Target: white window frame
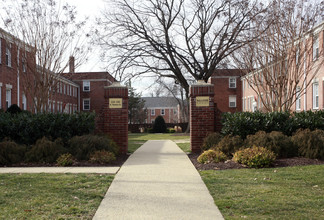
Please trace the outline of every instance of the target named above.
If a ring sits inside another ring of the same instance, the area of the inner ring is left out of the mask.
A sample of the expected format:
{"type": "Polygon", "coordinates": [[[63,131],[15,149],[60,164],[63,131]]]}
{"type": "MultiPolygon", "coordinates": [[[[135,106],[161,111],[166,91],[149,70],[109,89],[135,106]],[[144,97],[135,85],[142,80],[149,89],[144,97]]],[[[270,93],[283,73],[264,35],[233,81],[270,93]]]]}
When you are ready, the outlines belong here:
{"type": "Polygon", "coordinates": [[[83,81],[83,92],[90,92],[90,81],[83,81]]]}
{"type": "Polygon", "coordinates": [[[8,109],[11,105],[12,97],[12,93],[11,89],[7,88],[6,91],[6,109],[8,109]]]}
{"type": "Polygon", "coordinates": [[[318,35],[314,35],[313,38],[313,45],[312,47],[313,51],[313,61],[317,60],[319,56],[319,35],[317,34],[318,35]]]}
{"type": "Polygon", "coordinates": [[[236,78],[234,77],[230,77],[229,80],[229,88],[236,88],[236,78]]]}
{"type": "Polygon", "coordinates": [[[88,97],[87,99],[83,99],[83,110],[86,111],[90,111],[90,103],[91,105],[90,100],[88,97]],[[85,104],[86,101],[90,102],[87,104],[85,104]],[[88,108],[84,108],[87,106],[88,104],[88,108]]]}
{"type": "Polygon", "coordinates": [[[237,107],[237,103],[236,96],[230,95],[229,98],[229,107],[232,108],[236,108],[237,107]],[[231,104],[232,102],[232,106],[231,104]],[[234,106],[233,104],[234,102],[234,106]]]}
{"type": "Polygon", "coordinates": [[[8,67],[12,67],[11,58],[11,45],[7,46],[6,47],[6,51],[5,58],[6,64],[8,67]]]}
{"type": "Polygon", "coordinates": [[[296,110],[301,110],[301,88],[298,86],[296,89],[296,110]]]}
{"type": "Polygon", "coordinates": [[[151,115],[154,116],[155,116],[155,109],[151,109],[151,115]]]}
{"type": "Polygon", "coordinates": [[[23,92],[22,97],[22,106],[23,110],[27,110],[27,99],[25,94],[23,92]]]}
{"type": "Polygon", "coordinates": [[[320,83],[317,82],[313,83],[313,109],[319,109],[319,84],[320,83]]]}
{"type": "Polygon", "coordinates": [[[165,115],[165,109],[161,109],[161,115],[165,115]]]}

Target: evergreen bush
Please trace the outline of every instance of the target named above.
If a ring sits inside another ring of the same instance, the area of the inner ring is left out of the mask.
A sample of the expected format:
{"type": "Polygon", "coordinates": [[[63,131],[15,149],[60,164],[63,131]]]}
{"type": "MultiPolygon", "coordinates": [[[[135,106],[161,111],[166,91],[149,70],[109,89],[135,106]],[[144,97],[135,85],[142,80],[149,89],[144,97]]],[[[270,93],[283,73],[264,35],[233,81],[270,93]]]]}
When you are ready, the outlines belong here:
{"type": "Polygon", "coordinates": [[[167,129],[166,124],[164,118],[160,115],[158,116],[157,116],[154,122],[153,127],[153,132],[156,133],[166,133],[167,129]]]}
{"type": "Polygon", "coordinates": [[[211,133],[206,136],[203,140],[203,145],[201,146],[201,150],[204,151],[205,151],[215,146],[221,141],[222,137],[223,136],[219,133],[215,132],[216,133],[211,133]]]}
{"type": "Polygon", "coordinates": [[[292,136],[292,140],[294,145],[298,147],[298,151],[300,156],[313,159],[319,159],[324,160],[324,131],[319,129],[312,131],[309,129],[303,129],[305,130],[300,129],[292,136]]]}
{"type": "Polygon", "coordinates": [[[271,151],[265,148],[261,147],[254,146],[251,148],[247,148],[236,152],[233,157],[233,161],[237,162],[238,163],[243,164],[251,168],[257,168],[268,167],[274,162],[276,158],[275,154],[271,151]]]}
{"type": "Polygon", "coordinates": [[[222,128],[221,133],[224,135],[238,135],[245,139],[248,135],[252,135],[259,131],[265,131],[267,134],[273,131],[277,131],[281,132],[285,135],[290,136],[294,133],[300,128],[313,130],[318,129],[324,130],[324,110],[314,112],[310,111],[296,112],[292,113],[286,112],[271,112],[267,113],[255,112],[248,112],[226,113],[222,114],[222,128]]]}
{"type": "Polygon", "coordinates": [[[278,131],[273,131],[269,133],[263,132],[265,131],[260,131],[252,135],[248,135],[245,141],[245,145],[246,147],[253,146],[262,146],[271,151],[275,153],[278,157],[283,158],[287,158],[291,157],[298,156],[298,148],[292,143],[291,138],[278,131]]]}
{"type": "Polygon", "coordinates": [[[85,113],[67,114],[57,113],[59,114],[51,113],[47,113],[31,114],[27,112],[23,112],[19,114],[15,114],[0,113],[0,141],[7,137],[19,144],[34,145],[38,139],[45,137],[53,139],[61,138],[65,144],[73,136],[88,134],[93,132],[95,128],[95,113],[85,113]]]}
{"type": "Polygon", "coordinates": [[[198,162],[202,164],[205,164],[213,162],[217,163],[222,162],[224,162],[227,158],[227,156],[222,152],[218,150],[214,150],[210,149],[211,150],[204,151],[197,159],[198,162]]]}
{"type": "Polygon", "coordinates": [[[227,135],[221,139],[216,146],[215,149],[220,151],[227,155],[228,157],[232,157],[233,154],[243,146],[243,141],[241,137],[237,135],[235,136],[231,135],[227,135]]]}
{"type": "Polygon", "coordinates": [[[25,146],[21,146],[12,141],[8,140],[4,140],[3,142],[0,142],[0,165],[3,166],[14,164],[18,163],[23,162],[24,156],[26,151],[26,147],[25,146]]]}
{"type": "Polygon", "coordinates": [[[115,155],[117,155],[119,151],[119,148],[115,142],[107,136],[103,135],[94,135],[88,134],[90,135],[77,136],[73,137],[69,142],[70,149],[69,149],[72,155],[76,157],[76,159],[80,160],[84,160],[88,161],[93,153],[97,151],[104,150],[110,152],[111,152],[115,155]]]}
{"type": "Polygon", "coordinates": [[[56,161],[60,155],[66,152],[66,149],[62,146],[64,146],[62,140],[63,139],[57,139],[54,141],[52,141],[45,137],[41,138],[42,139],[37,140],[36,144],[32,146],[32,148],[27,152],[26,156],[26,160],[27,162],[48,163],[52,163],[56,162],[56,161]]]}

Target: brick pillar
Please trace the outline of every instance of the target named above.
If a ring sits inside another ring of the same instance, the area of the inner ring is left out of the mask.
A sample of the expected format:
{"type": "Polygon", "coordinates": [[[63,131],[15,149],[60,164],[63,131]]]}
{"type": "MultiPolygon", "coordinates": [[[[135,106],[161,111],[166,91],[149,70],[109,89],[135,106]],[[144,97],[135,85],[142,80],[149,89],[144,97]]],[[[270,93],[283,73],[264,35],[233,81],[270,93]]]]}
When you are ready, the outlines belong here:
{"type": "Polygon", "coordinates": [[[208,84],[203,81],[199,80],[198,82],[190,87],[190,126],[191,152],[197,153],[201,151],[200,148],[203,142],[203,138],[209,133],[214,132],[214,84],[208,84]]]}
{"type": "Polygon", "coordinates": [[[125,155],[128,151],[128,88],[119,84],[119,82],[115,82],[110,86],[105,87],[105,103],[103,111],[103,120],[104,122],[103,127],[103,131],[111,136],[112,138],[117,144],[120,148],[120,153],[125,155]]]}

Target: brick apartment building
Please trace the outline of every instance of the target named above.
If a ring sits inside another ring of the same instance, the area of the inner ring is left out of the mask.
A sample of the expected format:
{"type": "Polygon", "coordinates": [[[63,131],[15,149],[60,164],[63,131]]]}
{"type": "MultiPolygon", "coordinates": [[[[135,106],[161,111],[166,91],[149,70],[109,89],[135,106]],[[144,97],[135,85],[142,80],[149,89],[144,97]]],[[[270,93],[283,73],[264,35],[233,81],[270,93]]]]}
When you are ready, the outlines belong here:
{"type": "Polygon", "coordinates": [[[242,104],[240,100],[242,99],[242,83],[241,81],[242,71],[237,69],[218,69],[209,79],[209,83],[214,84],[214,103],[216,103],[218,109],[222,112],[229,112],[233,113],[242,111],[242,104]]]}
{"type": "Polygon", "coordinates": [[[173,97],[144,97],[141,99],[145,100],[145,107],[143,107],[147,109],[147,114],[146,118],[145,123],[154,123],[155,120],[157,116],[162,115],[166,123],[180,123],[187,122],[180,107],[179,102],[173,97]]]}
{"type": "MultiPolygon", "coordinates": [[[[315,110],[324,109],[324,61],[323,63],[324,57],[324,22],[323,22],[306,34],[304,39],[302,40],[307,48],[302,51],[302,55],[303,57],[301,65],[304,69],[304,77],[306,77],[306,82],[298,85],[296,90],[297,98],[295,103],[291,110],[294,111],[315,110]],[[304,86],[308,84],[310,85],[307,88],[304,86]],[[307,66],[312,67],[306,70],[306,69],[307,66]],[[319,66],[319,71],[315,70],[319,66]]],[[[269,95],[270,91],[266,91],[258,95],[252,88],[249,84],[248,80],[251,80],[253,74],[258,74],[258,71],[254,71],[245,76],[241,78],[242,84],[242,111],[254,111],[263,109],[263,104],[260,99],[260,95],[269,95]]]]}
{"type": "MultiPolygon", "coordinates": [[[[13,36],[0,28],[0,109],[7,110],[13,104],[17,104],[21,109],[35,112],[34,100],[36,93],[31,90],[26,89],[27,82],[33,82],[34,73],[30,70],[35,70],[36,65],[35,56],[33,53],[33,48],[24,44],[24,42],[18,40],[13,36]]],[[[50,88],[50,92],[47,105],[42,107],[42,111],[72,113],[78,111],[91,111],[100,112],[104,101],[104,86],[108,86],[116,81],[108,72],[91,72],[75,73],[74,68],[74,58],[70,58],[70,72],[63,74],[57,78],[57,82],[55,88],[50,88]]]]}

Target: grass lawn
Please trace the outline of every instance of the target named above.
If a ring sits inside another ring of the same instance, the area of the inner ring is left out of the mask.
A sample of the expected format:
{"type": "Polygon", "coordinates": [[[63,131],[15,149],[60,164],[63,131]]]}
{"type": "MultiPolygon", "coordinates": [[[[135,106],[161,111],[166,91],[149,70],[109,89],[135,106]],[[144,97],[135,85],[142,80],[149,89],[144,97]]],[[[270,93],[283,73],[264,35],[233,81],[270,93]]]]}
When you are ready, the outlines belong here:
{"type": "Polygon", "coordinates": [[[177,143],[177,144],[183,151],[187,153],[187,152],[191,152],[191,148],[190,143],[177,143]]]}
{"type": "Polygon", "coordinates": [[[0,219],[91,219],[95,213],[114,177],[111,175],[87,174],[0,174],[0,219]]]}
{"type": "MultiPolygon", "coordinates": [[[[135,152],[138,148],[148,140],[177,140],[190,139],[190,138],[189,134],[185,136],[174,136],[174,134],[170,133],[163,134],[143,133],[130,133],[128,136],[128,152],[131,153],[135,152]]],[[[182,145],[178,144],[180,148],[185,147],[187,143],[185,144],[180,144],[182,145]]]]}
{"type": "Polygon", "coordinates": [[[216,171],[212,170],[208,171],[199,171],[202,177],[221,212],[226,219],[240,219],[244,218],[251,219],[324,219],[324,165],[316,165],[312,166],[307,166],[280,168],[231,170],[216,171]]]}

